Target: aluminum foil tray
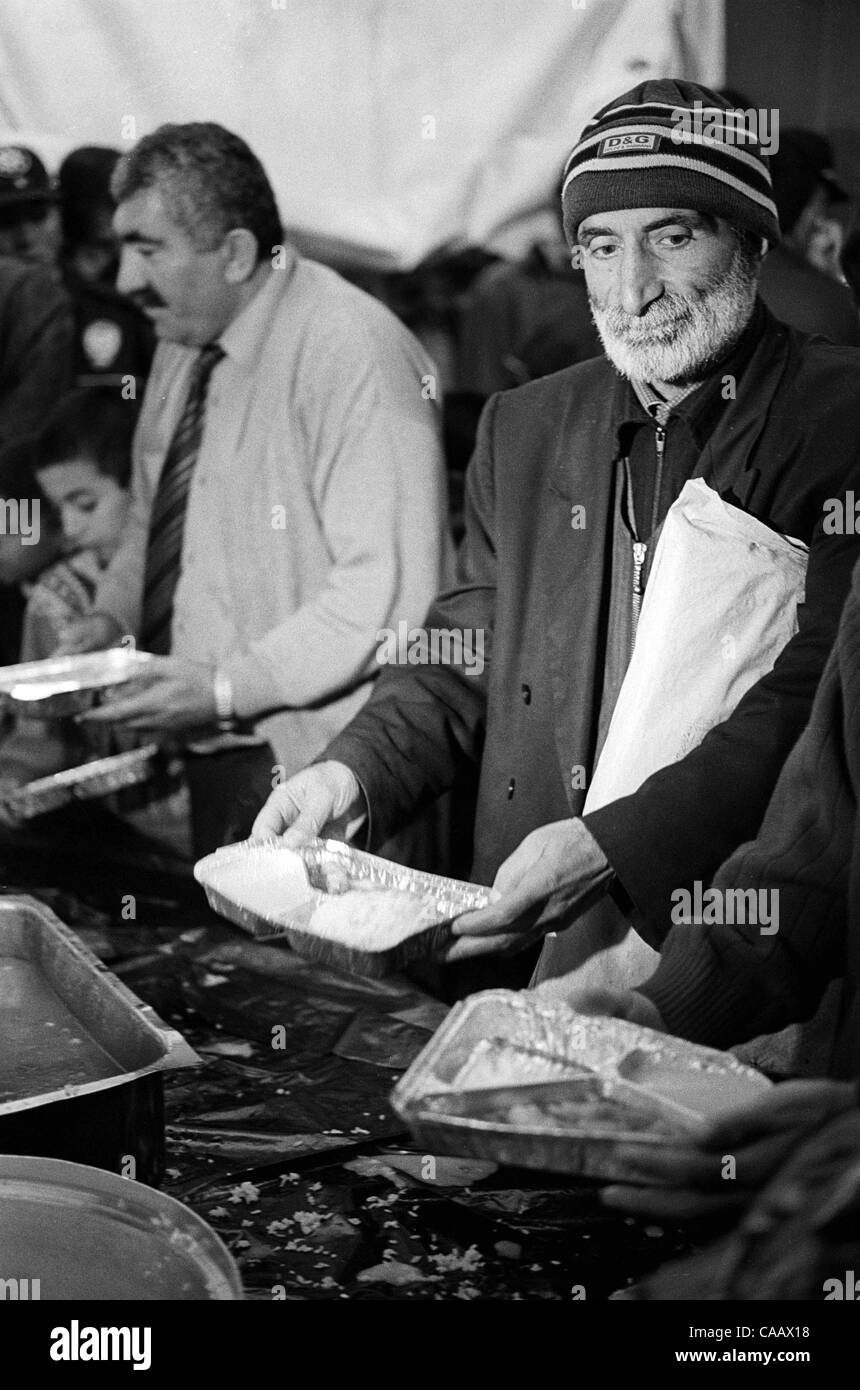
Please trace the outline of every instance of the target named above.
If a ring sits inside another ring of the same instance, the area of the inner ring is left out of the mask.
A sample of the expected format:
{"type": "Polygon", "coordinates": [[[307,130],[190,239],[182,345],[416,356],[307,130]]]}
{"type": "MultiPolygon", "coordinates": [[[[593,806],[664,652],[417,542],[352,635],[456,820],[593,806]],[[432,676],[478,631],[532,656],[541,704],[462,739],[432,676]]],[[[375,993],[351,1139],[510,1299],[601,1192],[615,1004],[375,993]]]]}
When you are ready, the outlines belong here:
{"type": "Polygon", "coordinates": [[[4,804],[20,818],[27,820],[57,809],[74,800],[85,800],[105,796],[122,789],[148,780],[152,774],[155,760],[159,751],[158,744],[149,744],[141,748],[95,760],[27,783],[3,798],[4,804]]]}
{"type": "Polygon", "coordinates": [[[543,1004],[528,993],[497,990],[474,995],[456,1006],[392,1092],[391,1105],[411,1128],[416,1143],[427,1151],[482,1158],[504,1164],[605,1179],[634,1180],[620,1146],[646,1149],[676,1144],[681,1136],[703,1125],[703,1113],[690,1106],[690,1084],[684,1102],[656,1089],[655,1077],[663,1063],[706,1089],[715,1082],[734,1094],[732,1103],[741,1104],[770,1087],[769,1081],[728,1054],[695,1045],[619,1019],[579,1015],[560,1004],[543,1004]],[[602,1094],[622,1099],[629,1096],[633,1110],[652,1104],[655,1123],[650,1129],[620,1121],[596,1124],[570,1117],[559,1123],[519,1124],[488,1115],[488,1074],[476,1065],[494,1039],[520,1049],[532,1059],[514,1078],[497,1078],[495,1085],[514,1092],[521,1076],[521,1095],[533,1099],[542,1080],[553,1093],[562,1084],[574,1091],[590,1078],[602,1094]],[[535,1067],[534,1058],[543,1055],[547,1070],[535,1067]],[[567,1067],[566,1080],[557,1067],[567,1067]]]}
{"type": "Polygon", "coordinates": [[[130,991],[47,907],[26,896],[0,896],[0,1153],[28,1153],[92,1163],[119,1171],[123,1155],[135,1156],[138,1179],[157,1182],[163,1162],[162,1072],[198,1065],[200,1060],[181,1036],[130,991]]]}
{"type": "Polygon", "coordinates": [[[66,717],[85,711],[94,705],[101,690],[133,680],[141,675],[155,658],[151,654],[131,648],[117,647],[97,652],[0,667],[0,697],[14,712],[41,719],[66,717]]]}
{"type": "Polygon", "coordinates": [[[214,910],[259,939],[281,938],[306,959],[377,979],[401,969],[411,961],[437,955],[450,940],[453,917],[486,904],[492,895],[488,888],[407,868],[336,841],[319,839],[295,851],[275,841],[260,843],[248,841],[225,847],[196,863],[194,872],[214,910]],[[310,926],[313,912],[328,896],[310,884],[307,865],[315,875],[330,875],[340,889],[359,883],[381,888],[392,888],[422,896],[431,895],[436,905],[437,921],[386,950],[353,949],[344,943],[316,935],[310,926]]]}

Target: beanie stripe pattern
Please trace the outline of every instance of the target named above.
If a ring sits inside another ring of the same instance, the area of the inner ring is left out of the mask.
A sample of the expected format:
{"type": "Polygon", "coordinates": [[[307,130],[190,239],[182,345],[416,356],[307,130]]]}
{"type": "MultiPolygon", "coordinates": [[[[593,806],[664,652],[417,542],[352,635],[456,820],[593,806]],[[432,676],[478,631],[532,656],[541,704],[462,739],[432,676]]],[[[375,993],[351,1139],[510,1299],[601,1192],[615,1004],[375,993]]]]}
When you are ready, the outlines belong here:
{"type": "Polygon", "coordinates": [[[562,192],[565,231],[571,244],[583,219],[593,214],[640,207],[688,208],[712,214],[773,242],[779,241],[779,225],[767,160],[754,133],[746,126],[745,113],[734,109],[720,97],[697,84],[668,81],[648,82],[608,104],[588,123],[566,163],[562,192]]]}

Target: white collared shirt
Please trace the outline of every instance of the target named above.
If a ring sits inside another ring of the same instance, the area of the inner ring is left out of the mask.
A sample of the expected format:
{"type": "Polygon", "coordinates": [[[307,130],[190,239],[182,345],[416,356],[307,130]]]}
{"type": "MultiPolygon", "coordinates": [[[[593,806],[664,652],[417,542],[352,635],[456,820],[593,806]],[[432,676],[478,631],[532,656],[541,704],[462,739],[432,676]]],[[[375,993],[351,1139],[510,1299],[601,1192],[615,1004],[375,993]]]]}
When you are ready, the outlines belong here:
{"type": "MultiPolygon", "coordinates": [[[[188,500],[180,576],[174,604],[173,655],[223,669],[232,682],[235,709],[243,718],[278,710],[257,725],[288,766],[303,766],[351,716],[369,692],[368,678],[376,670],[377,630],[421,622],[441,583],[449,555],[446,487],[433,366],[411,334],[383,306],[326,268],[292,254],[285,269],[272,269],[265,284],[219,339],[226,354],[211,376],[202,441],[188,500]]],[[[150,513],[165,455],[183,407],[196,350],[165,342],[157,351],[135,439],[131,517],[122,546],[99,588],[94,607],[112,614],[129,634],[138,628],[150,513]]]]}

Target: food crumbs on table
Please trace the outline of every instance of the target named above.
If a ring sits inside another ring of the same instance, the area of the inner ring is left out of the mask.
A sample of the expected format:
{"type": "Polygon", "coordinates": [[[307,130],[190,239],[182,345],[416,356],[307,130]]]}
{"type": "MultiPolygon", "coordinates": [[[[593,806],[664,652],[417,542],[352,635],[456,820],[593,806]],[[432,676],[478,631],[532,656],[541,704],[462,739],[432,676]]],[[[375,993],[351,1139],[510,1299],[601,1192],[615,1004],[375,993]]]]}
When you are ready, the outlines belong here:
{"type": "Polygon", "coordinates": [[[440,1271],[452,1272],[457,1270],[472,1271],[480,1267],[483,1263],[483,1257],[475,1245],[471,1245],[461,1255],[454,1252],[447,1254],[443,1253],[432,1254],[428,1257],[440,1271]]]}
{"type": "Polygon", "coordinates": [[[316,1230],[319,1226],[323,1224],[323,1218],[319,1213],[308,1211],[298,1211],[294,1213],[294,1219],[299,1225],[303,1235],[307,1235],[316,1230]]]}
{"type": "Polygon", "coordinates": [[[236,1204],[243,1201],[247,1203],[257,1200],[260,1196],[260,1189],[249,1181],[245,1181],[232,1188],[231,1193],[228,1199],[230,1202],[236,1204]]]}

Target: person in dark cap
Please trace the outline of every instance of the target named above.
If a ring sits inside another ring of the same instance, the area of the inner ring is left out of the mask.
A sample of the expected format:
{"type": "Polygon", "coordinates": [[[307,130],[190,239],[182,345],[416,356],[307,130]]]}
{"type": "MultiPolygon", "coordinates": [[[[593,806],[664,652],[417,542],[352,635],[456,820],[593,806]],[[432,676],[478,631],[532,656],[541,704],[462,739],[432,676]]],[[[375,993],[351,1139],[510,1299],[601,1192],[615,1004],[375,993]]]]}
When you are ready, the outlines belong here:
{"type": "Polygon", "coordinates": [[[114,287],[119,267],[119,250],[112,224],[115,204],[111,191],[111,179],[121,153],[108,147],[85,146],[72,150],[63,161],[58,173],[63,237],[61,264],[64,282],[72,300],[75,318],[75,377],[78,387],[113,383],[121,387],[132,376],[141,391],[149,372],[155,348],[155,336],[147,319],[138,306],[114,287]]]}
{"type": "Polygon", "coordinates": [[[833,342],[860,346],[860,322],[849,291],[836,277],[814,262],[816,240],[826,225],[826,214],[832,205],[850,202],[848,193],[838,182],[832,170],[833,157],[830,143],[817,132],[798,128],[782,130],[778,148],[771,159],[771,174],[783,241],[771,249],[762,265],[759,294],[776,317],[807,333],[818,333],[833,342]]]}
{"type": "Polygon", "coordinates": [[[44,165],[35,152],[21,145],[0,145],[0,254],[14,257],[27,262],[49,266],[55,265],[59,255],[61,240],[61,227],[57,190],[44,165]]]}
{"type": "Polygon", "coordinates": [[[738,843],[755,837],[784,762],[807,720],[860,548],[855,534],[830,534],[823,525],[825,501],[860,486],[860,353],[811,340],[775,320],[756,295],[762,253],[780,239],[770,174],[757,134],[715,93],[691,82],[647,81],[610,102],[590,120],[567,161],[562,197],[565,235],[582,268],[605,355],[492,397],[485,408],[467,481],[466,528],[455,586],[440,596],[426,618],[427,629],[483,635],[491,657],[479,679],[458,662],[388,667],[366,706],[312,765],[272,792],[253,829],[261,837],[287,834],[287,845],[367,817],[371,850],[418,804],[450,786],[465,764],[481,767],[472,879],[497,887],[499,901],[456,922],[452,961],[489,952],[524,951],[519,959],[461,980],[465,988],[528,980],[533,959],[522,949],[611,898],[649,943],[660,948],[676,890],[708,881],[738,843]],[[636,618],[660,525],[688,479],[696,477],[773,530],[809,545],[806,597],[795,634],[770,672],[751,686],[732,713],[685,756],[647,779],[638,791],[582,816],[586,789],[630,659],[636,618]]]}

